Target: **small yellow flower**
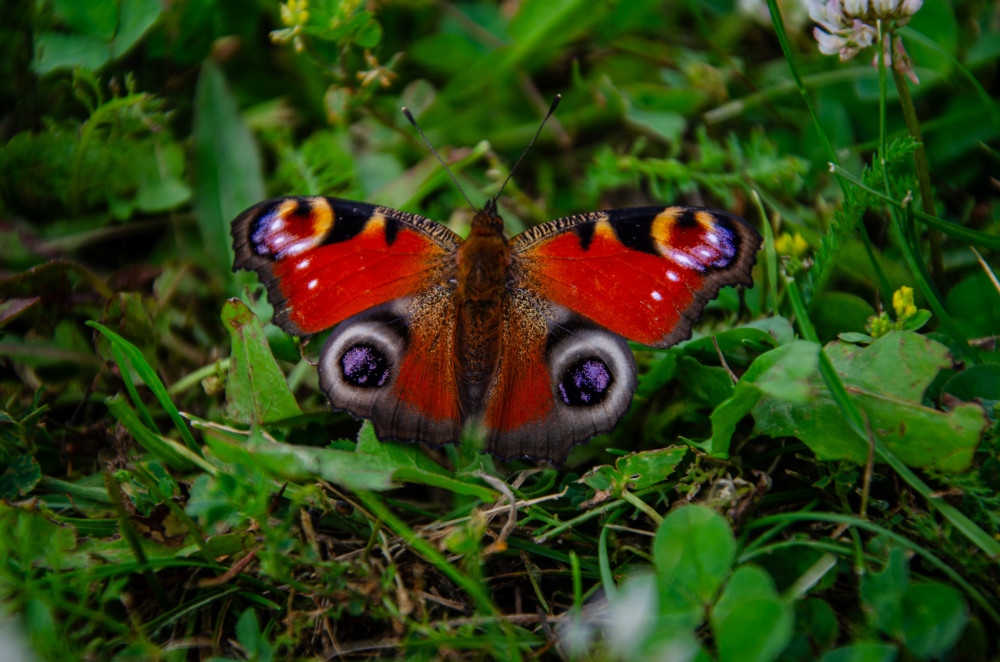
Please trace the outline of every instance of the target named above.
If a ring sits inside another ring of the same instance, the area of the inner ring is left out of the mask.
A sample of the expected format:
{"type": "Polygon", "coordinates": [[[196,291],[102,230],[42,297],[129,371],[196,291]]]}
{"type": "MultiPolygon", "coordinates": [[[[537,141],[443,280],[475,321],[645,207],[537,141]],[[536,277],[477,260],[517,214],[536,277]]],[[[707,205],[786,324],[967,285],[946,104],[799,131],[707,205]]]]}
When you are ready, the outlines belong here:
{"type": "Polygon", "coordinates": [[[280,11],[282,22],[288,27],[300,26],[306,23],[309,17],[308,6],[308,0],[287,0],[286,4],[281,5],[280,11]]]}
{"type": "Polygon", "coordinates": [[[914,302],[914,292],[912,287],[904,286],[893,293],[893,306],[898,320],[903,321],[912,317],[918,312],[914,302]]]}
{"type": "Polygon", "coordinates": [[[804,256],[808,250],[809,246],[805,239],[799,233],[795,233],[794,236],[786,232],[778,236],[775,241],[775,249],[779,254],[797,258],[804,256]]]}

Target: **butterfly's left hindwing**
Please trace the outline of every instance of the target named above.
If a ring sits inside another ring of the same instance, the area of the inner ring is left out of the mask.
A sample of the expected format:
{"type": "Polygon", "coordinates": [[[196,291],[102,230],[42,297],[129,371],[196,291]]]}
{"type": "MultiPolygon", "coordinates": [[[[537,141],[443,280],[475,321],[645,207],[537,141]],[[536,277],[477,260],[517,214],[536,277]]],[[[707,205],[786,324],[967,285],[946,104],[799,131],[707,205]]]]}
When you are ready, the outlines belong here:
{"type": "Polygon", "coordinates": [[[461,432],[462,421],[459,411],[454,366],[454,328],[457,309],[451,293],[443,288],[433,288],[418,296],[397,299],[349,318],[337,326],[327,339],[318,364],[320,384],[334,408],[345,410],[357,417],[371,419],[379,438],[422,442],[435,446],[457,441],[461,432]]]}
{"type": "Polygon", "coordinates": [[[690,336],[692,326],[705,306],[725,285],[752,284],[751,273],[761,241],[760,234],[743,220],[724,211],[687,207],[651,207],[605,211],[561,219],[530,229],[513,239],[516,283],[544,299],[566,307],[623,337],[652,347],[667,347],[690,336]]]}
{"type": "Polygon", "coordinates": [[[449,261],[459,242],[458,237],[444,226],[424,218],[396,210],[347,200],[315,196],[278,198],[262,202],[243,212],[232,224],[233,247],[235,253],[234,270],[251,269],[257,272],[275,309],[275,323],[293,335],[304,336],[329,328],[347,318],[397,298],[413,295],[446,279],[449,261]]]}

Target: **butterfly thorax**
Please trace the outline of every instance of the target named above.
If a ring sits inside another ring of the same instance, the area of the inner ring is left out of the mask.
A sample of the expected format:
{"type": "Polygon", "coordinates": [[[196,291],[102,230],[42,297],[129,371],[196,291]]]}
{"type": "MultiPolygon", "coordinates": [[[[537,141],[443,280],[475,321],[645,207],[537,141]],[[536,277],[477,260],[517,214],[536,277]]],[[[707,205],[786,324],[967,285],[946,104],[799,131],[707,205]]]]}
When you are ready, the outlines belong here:
{"type": "Polygon", "coordinates": [[[469,236],[460,246],[457,253],[456,298],[459,308],[456,330],[456,378],[460,386],[460,404],[465,413],[477,412],[486,389],[494,376],[500,351],[500,342],[503,326],[507,276],[511,260],[511,248],[503,232],[503,221],[499,216],[485,209],[474,217],[469,236]]]}

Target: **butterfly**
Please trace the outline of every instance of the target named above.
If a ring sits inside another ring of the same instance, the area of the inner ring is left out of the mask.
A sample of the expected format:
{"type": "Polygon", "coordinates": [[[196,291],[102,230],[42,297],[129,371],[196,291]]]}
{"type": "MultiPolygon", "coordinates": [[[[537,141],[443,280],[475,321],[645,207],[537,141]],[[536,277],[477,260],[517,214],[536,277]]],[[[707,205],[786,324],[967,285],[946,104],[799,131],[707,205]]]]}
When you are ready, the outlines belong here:
{"type": "Polygon", "coordinates": [[[746,221],[726,211],[679,206],[629,208],[581,214],[547,222],[507,239],[494,197],[475,215],[465,240],[440,223],[404,211],[337,198],[291,196],[256,203],[232,221],[234,268],[256,271],[274,308],[274,323],[293,336],[308,336],[333,327],[318,358],[319,383],[334,408],[372,421],[377,436],[438,446],[458,441],[465,426],[477,422],[485,431],[485,449],[504,459],[523,457],[561,462],[573,445],[613,429],[627,410],[637,382],[635,361],[625,339],[661,349],[690,337],[693,323],[724,285],[752,285],[751,273],[762,238],[746,221]]]}

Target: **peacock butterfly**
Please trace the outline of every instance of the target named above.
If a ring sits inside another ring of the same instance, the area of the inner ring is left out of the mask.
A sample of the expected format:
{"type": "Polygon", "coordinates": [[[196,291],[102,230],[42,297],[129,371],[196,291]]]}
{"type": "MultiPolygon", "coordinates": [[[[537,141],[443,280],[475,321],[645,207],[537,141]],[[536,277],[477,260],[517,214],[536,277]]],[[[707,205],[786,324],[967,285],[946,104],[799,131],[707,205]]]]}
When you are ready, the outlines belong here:
{"type": "Polygon", "coordinates": [[[268,200],[252,206],[232,222],[234,269],[256,270],[275,309],[274,322],[291,335],[306,336],[335,326],[322,351],[318,365],[320,383],[333,407],[372,421],[378,437],[440,445],[458,441],[464,425],[477,420],[486,430],[486,450],[506,459],[525,457],[562,461],[572,446],[614,428],[629,406],[636,384],[636,366],[625,338],[660,349],[690,337],[693,322],[724,285],[752,284],[751,273],[762,238],[746,221],[725,211],[683,206],[627,208],[576,215],[545,223],[508,239],[494,197],[474,217],[466,240],[440,224],[404,211],[336,198],[291,196],[268,200]]]}

